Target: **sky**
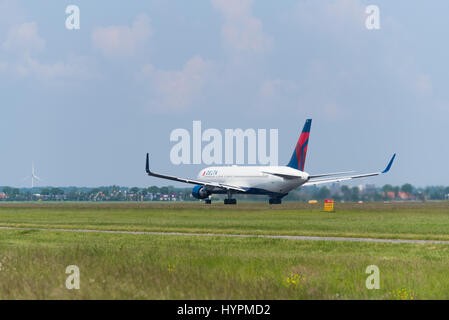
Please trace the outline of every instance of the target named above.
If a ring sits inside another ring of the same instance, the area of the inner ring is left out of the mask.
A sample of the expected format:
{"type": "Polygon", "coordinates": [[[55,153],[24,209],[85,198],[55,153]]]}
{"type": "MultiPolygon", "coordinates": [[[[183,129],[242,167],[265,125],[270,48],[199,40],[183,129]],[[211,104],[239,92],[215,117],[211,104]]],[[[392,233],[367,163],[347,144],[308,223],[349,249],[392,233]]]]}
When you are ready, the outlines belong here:
{"type": "Polygon", "coordinates": [[[449,185],[448,157],[449,107],[448,73],[449,43],[447,39],[449,2],[442,0],[427,2],[418,1],[304,0],[265,1],[239,0],[166,1],[158,0],[125,2],[114,0],[103,1],[0,0],[0,138],[2,149],[0,165],[0,185],[28,186],[32,162],[41,181],[38,185],[67,186],[91,186],[116,185],[141,187],[173,184],[144,175],[145,152],[151,154],[151,167],[154,171],[185,177],[194,177],[206,164],[172,164],[169,153],[175,144],[169,137],[173,130],[183,128],[192,133],[192,121],[201,121],[202,129],[278,129],[279,165],[288,162],[305,120],[313,118],[305,170],[312,174],[350,170],[369,172],[383,169],[393,153],[398,153],[390,174],[356,182],[377,184],[449,185]],[[368,5],[378,5],[381,29],[369,30],[365,25],[368,5]],[[77,5],[80,11],[80,29],[66,29],[67,5],[77,5]]]}

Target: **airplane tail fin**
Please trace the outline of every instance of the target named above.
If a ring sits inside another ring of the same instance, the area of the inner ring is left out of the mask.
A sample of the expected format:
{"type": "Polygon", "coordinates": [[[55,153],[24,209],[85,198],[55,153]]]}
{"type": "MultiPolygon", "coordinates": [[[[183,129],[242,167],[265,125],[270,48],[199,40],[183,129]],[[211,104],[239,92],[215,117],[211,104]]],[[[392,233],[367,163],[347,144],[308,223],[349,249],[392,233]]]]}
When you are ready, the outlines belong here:
{"type": "Polygon", "coordinates": [[[307,119],[305,123],[304,127],[294,150],[291,158],[287,166],[298,170],[303,171],[304,169],[305,162],[309,138],[312,119],[307,119]]]}

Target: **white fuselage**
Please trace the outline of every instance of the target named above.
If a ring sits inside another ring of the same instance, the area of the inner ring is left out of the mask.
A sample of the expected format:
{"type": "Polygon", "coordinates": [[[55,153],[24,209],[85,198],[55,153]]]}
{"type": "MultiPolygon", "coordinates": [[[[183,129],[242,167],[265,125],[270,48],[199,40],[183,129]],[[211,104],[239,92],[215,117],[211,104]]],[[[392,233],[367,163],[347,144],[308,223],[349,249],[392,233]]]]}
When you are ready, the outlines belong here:
{"type": "Polygon", "coordinates": [[[202,170],[198,173],[198,177],[201,181],[219,183],[237,186],[247,189],[253,189],[261,192],[266,191],[270,193],[278,193],[283,194],[288,192],[307,182],[309,174],[286,166],[228,166],[226,167],[209,167],[202,170]]]}

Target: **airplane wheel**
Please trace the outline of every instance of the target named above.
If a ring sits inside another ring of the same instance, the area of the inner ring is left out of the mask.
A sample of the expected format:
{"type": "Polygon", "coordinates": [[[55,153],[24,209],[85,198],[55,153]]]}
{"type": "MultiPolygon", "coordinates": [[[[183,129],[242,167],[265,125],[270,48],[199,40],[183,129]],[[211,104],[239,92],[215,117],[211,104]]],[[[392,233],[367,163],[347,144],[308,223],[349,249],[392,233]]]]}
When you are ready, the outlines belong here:
{"type": "Polygon", "coordinates": [[[269,204],[281,204],[281,199],[269,199],[269,204]]]}
{"type": "Polygon", "coordinates": [[[236,199],[224,199],[224,203],[225,205],[228,204],[236,204],[236,199]]]}
{"type": "Polygon", "coordinates": [[[205,204],[211,204],[211,199],[206,199],[205,202],[205,204]]]}

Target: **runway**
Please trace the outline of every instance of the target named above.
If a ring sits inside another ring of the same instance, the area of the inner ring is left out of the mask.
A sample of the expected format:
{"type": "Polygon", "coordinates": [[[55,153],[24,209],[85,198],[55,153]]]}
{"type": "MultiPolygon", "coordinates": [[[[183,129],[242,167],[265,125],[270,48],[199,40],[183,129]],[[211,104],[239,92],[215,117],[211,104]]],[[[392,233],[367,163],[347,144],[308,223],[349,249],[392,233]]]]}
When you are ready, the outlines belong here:
{"type": "Polygon", "coordinates": [[[306,241],[331,241],[354,242],[383,243],[395,243],[418,244],[449,244],[449,241],[441,240],[424,240],[402,239],[391,239],[369,238],[337,237],[315,236],[303,236],[281,235],[268,235],[234,234],[212,233],[195,233],[173,232],[161,232],[139,231],[127,231],[105,230],[80,229],[42,228],[32,228],[10,227],[0,227],[0,230],[35,230],[42,231],[65,232],[90,233],[122,234],[137,235],[148,235],[171,236],[188,236],[211,237],[221,237],[244,238],[256,238],[279,239],[306,241]]]}

